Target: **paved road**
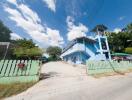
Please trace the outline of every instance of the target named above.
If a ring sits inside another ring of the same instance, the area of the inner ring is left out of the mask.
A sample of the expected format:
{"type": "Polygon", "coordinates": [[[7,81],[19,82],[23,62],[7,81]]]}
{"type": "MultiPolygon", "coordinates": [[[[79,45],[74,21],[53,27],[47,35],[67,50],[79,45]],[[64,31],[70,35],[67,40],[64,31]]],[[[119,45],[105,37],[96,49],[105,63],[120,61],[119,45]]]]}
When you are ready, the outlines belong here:
{"type": "Polygon", "coordinates": [[[42,66],[42,70],[41,70],[44,75],[43,80],[42,80],[34,86],[26,91],[16,96],[10,97],[12,98],[7,98],[7,100],[132,100],[132,74],[128,74],[124,76],[119,76],[121,75],[115,76],[107,77],[96,79],[92,77],[86,75],[85,70],[85,69],[83,66],[82,68],[69,65],[62,62],[52,62],[42,66]]]}

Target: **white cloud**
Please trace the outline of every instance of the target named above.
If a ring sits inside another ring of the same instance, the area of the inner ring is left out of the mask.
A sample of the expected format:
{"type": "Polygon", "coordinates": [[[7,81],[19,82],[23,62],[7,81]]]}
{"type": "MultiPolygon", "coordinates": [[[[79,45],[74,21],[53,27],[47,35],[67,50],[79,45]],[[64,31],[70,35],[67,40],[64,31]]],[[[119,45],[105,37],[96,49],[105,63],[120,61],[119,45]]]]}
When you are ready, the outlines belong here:
{"type": "Polygon", "coordinates": [[[23,14],[26,19],[34,22],[34,23],[37,22],[41,22],[41,21],[38,15],[36,14],[38,13],[36,13],[32,10],[26,5],[24,4],[22,4],[18,6],[19,9],[23,14]]]}
{"type": "Polygon", "coordinates": [[[54,13],[56,10],[56,0],[43,0],[47,5],[49,9],[51,9],[54,13]]]}
{"type": "Polygon", "coordinates": [[[56,41],[60,41],[62,40],[63,42],[63,38],[60,36],[60,32],[58,30],[54,30],[46,26],[44,26],[40,23],[42,23],[41,20],[36,12],[35,12],[26,5],[24,4],[18,4],[17,2],[16,8],[18,9],[14,9],[9,7],[4,7],[4,10],[10,14],[9,17],[12,21],[16,22],[16,25],[20,27],[25,30],[25,32],[31,36],[33,40],[37,41],[39,44],[43,44],[43,46],[47,46],[52,44],[51,43],[54,45],[60,46],[60,43],[56,41]],[[57,38],[54,37],[57,36],[57,38]]]}
{"type": "Polygon", "coordinates": [[[115,28],[113,32],[117,33],[121,32],[121,29],[119,28],[115,28]]]}
{"type": "Polygon", "coordinates": [[[125,19],[125,16],[121,16],[120,18],[119,16],[119,21],[121,21],[125,19]]]}
{"type": "Polygon", "coordinates": [[[78,37],[81,37],[86,36],[87,31],[88,33],[88,28],[84,25],[80,23],[79,24],[78,26],[74,24],[74,19],[72,17],[68,16],[66,21],[68,26],[68,30],[67,37],[69,41],[70,41],[78,37]]]}
{"type": "Polygon", "coordinates": [[[15,0],[7,0],[8,2],[12,4],[17,5],[17,1],[15,0]]]}
{"type": "Polygon", "coordinates": [[[23,39],[22,38],[22,37],[15,33],[11,33],[11,40],[23,39]]]}
{"type": "Polygon", "coordinates": [[[28,20],[24,19],[22,15],[18,10],[9,8],[5,8],[5,12],[6,11],[10,14],[9,18],[14,21],[16,22],[17,26],[21,27],[22,28],[34,39],[40,42],[41,40],[36,36],[39,35],[37,36],[42,36],[43,38],[43,35],[41,34],[43,34],[40,29],[42,29],[43,30],[41,25],[37,23],[35,23],[30,20],[28,20]]]}
{"type": "Polygon", "coordinates": [[[55,46],[53,45],[58,46],[58,42],[60,44],[63,44],[63,37],[61,37],[58,30],[54,30],[50,28],[47,28],[47,34],[49,39],[50,45],[55,46]]]}

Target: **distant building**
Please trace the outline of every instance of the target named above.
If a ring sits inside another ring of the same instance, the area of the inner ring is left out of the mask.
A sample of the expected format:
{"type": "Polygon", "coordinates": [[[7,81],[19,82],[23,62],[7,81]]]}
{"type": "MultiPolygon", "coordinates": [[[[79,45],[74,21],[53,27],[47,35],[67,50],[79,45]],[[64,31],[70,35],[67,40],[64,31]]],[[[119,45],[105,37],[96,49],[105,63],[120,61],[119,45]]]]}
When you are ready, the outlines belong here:
{"type": "Polygon", "coordinates": [[[108,43],[107,38],[106,36],[101,33],[102,34],[98,34],[94,37],[81,37],[77,38],[72,41],[64,48],[61,56],[63,60],[71,63],[80,64],[85,64],[87,60],[111,60],[111,57],[108,43]]]}

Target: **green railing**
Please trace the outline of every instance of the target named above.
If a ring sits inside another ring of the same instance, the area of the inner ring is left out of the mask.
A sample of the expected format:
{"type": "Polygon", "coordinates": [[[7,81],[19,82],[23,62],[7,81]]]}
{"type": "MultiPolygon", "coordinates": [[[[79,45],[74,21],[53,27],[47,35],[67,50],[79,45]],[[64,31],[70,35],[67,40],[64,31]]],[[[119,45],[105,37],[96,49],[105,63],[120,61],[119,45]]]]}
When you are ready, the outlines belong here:
{"type": "Polygon", "coordinates": [[[126,71],[130,69],[132,69],[132,62],[126,61],[116,62],[118,61],[87,61],[87,71],[88,75],[100,74],[104,73],[117,72],[121,72],[126,71]]]}
{"type": "Polygon", "coordinates": [[[0,60],[0,84],[8,83],[12,83],[25,82],[29,82],[34,81],[34,82],[39,80],[39,69],[40,71],[39,61],[37,60],[0,60]],[[25,65],[23,68],[20,68],[19,69],[18,64],[22,63],[25,65]]]}

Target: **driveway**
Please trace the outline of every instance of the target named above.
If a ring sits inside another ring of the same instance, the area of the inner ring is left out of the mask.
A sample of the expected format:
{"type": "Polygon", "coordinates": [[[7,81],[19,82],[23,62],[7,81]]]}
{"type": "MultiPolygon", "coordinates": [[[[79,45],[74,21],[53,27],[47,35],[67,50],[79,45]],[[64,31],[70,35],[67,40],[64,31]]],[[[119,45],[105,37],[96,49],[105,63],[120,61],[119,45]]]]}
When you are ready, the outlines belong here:
{"type": "Polygon", "coordinates": [[[44,64],[42,67],[41,71],[42,75],[41,76],[42,80],[39,82],[37,84],[26,91],[13,97],[7,98],[7,100],[132,100],[132,74],[128,74],[124,76],[120,76],[120,75],[117,76],[105,77],[97,79],[86,75],[86,71],[84,66],[73,66],[63,62],[49,62],[51,63],[44,64]]]}

